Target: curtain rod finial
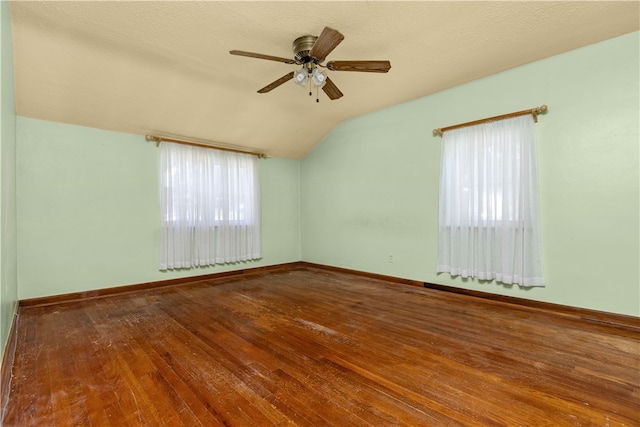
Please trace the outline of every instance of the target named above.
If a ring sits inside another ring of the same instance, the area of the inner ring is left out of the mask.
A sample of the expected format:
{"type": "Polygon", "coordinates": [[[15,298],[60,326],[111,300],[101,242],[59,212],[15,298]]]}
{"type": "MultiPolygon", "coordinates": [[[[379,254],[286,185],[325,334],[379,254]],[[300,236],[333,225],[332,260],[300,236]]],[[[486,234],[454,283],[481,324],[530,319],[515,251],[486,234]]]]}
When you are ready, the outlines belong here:
{"type": "Polygon", "coordinates": [[[441,129],[439,128],[437,128],[433,130],[433,135],[436,136],[442,136],[443,133],[441,129]]]}

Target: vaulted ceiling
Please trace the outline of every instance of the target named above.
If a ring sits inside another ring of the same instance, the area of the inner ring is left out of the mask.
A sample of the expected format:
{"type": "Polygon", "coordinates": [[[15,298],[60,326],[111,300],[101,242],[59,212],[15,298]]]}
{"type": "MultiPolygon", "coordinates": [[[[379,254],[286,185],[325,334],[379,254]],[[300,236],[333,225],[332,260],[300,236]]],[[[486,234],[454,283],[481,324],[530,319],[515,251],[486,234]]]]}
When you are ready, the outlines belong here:
{"type": "Polygon", "coordinates": [[[261,151],[273,156],[296,159],[302,157],[340,122],[365,113],[414,99],[510,68],[630,32],[639,30],[639,1],[610,2],[606,1],[514,1],[508,2],[400,1],[255,1],[11,1],[10,8],[13,34],[17,113],[21,116],[143,135],[148,133],[214,142],[261,151]],[[389,59],[393,68],[387,74],[328,71],[330,78],[345,95],[333,102],[320,91],[319,101],[291,81],[263,95],[255,91],[301,66],[230,55],[229,51],[234,49],[292,58],[291,41],[304,34],[318,35],[326,25],[339,31],[346,37],[329,56],[329,60],[389,59]]]}

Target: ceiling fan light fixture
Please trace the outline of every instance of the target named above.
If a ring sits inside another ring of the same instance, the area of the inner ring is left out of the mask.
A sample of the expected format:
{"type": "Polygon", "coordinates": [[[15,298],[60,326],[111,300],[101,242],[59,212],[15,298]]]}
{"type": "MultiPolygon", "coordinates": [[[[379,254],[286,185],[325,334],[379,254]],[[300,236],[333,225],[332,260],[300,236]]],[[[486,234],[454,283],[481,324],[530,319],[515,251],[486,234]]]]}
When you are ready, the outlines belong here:
{"type": "Polygon", "coordinates": [[[302,67],[302,69],[295,72],[294,75],[294,79],[295,83],[304,88],[307,84],[308,80],[308,73],[306,69],[302,67]]]}
{"type": "Polygon", "coordinates": [[[313,82],[315,86],[320,87],[324,86],[326,83],[327,78],[327,74],[325,72],[321,71],[317,68],[314,68],[313,72],[312,73],[312,82],[313,82]]]}

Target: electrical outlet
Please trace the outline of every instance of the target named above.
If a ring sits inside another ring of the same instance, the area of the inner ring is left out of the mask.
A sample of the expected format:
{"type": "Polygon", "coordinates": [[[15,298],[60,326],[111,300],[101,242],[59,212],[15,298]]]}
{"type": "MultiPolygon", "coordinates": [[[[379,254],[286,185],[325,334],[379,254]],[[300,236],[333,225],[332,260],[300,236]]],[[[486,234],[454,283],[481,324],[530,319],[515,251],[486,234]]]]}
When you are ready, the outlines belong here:
{"type": "Polygon", "coordinates": [[[394,263],[394,256],[391,252],[388,257],[388,262],[390,263],[394,263]]]}

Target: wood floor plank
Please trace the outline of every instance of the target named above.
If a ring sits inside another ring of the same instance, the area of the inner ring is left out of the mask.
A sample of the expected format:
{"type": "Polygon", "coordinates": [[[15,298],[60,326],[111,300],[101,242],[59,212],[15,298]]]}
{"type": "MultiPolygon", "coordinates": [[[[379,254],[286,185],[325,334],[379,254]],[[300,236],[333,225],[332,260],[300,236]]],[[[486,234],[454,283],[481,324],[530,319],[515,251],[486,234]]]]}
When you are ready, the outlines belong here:
{"type": "Polygon", "coordinates": [[[51,316],[47,313],[38,320],[38,326],[36,338],[39,343],[37,347],[35,363],[35,387],[33,399],[33,405],[35,409],[34,419],[39,420],[44,420],[45,424],[54,425],[52,401],[54,389],[51,386],[52,381],[55,381],[55,377],[51,376],[51,369],[52,359],[54,358],[57,344],[53,339],[46,326],[51,322],[51,316]]]}
{"type": "MultiPolygon", "coordinates": [[[[275,352],[271,342],[261,341],[261,346],[254,342],[249,342],[242,337],[234,326],[244,323],[245,319],[234,318],[230,323],[225,323],[233,330],[227,329],[219,318],[215,324],[215,329],[211,329],[211,325],[197,328],[193,328],[185,324],[184,327],[199,337],[212,353],[216,353],[221,363],[229,365],[228,368],[251,389],[257,391],[259,396],[265,398],[274,391],[274,387],[270,387],[272,383],[282,383],[282,381],[268,381],[264,385],[260,383],[273,375],[262,375],[258,382],[253,371],[247,368],[252,365],[256,357],[270,366],[272,370],[269,374],[274,374],[281,379],[287,375],[280,370],[284,365],[279,359],[283,357],[282,353],[289,354],[294,349],[289,349],[279,353],[275,352]],[[279,357],[272,357],[275,353],[279,357]]],[[[347,407],[353,406],[349,400],[333,395],[331,404],[327,403],[324,407],[327,412],[342,410],[340,415],[335,414],[331,415],[335,418],[341,417],[347,420],[351,419],[358,424],[363,424],[364,420],[357,420],[347,407]]],[[[307,372],[304,376],[304,382],[310,386],[294,395],[298,396],[305,396],[313,401],[314,406],[320,404],[327,398],[317,393],[318,386],[307,372]]],[[[181,318],[175,307],[171,314],[175,318],[181,318]]],[[[190,312],[194,313],[194,307],[190,306],[190,312]]],[[[296,382],[296,378],[291,378],[289,382],[296,382]]],[[[301,404],[298,397],[296,403],[301,404]]],[[[303,371],[306,367],[300,367],[303,371]]],[[[292,363],[290,359],[287,364],[292,363]]]]}
{"type": "Polygon", "coordinates": [[[215,358],[215,354],[210,347],[203,345],[196,340],[190,340],[191,345],[186,345],[179,339],[190,334],[176,322],[165,323],[163,331],[157,331],[150,327],[147,331],[150,337],[161,340],[170,348],[188,353],[182,360],[172,360],[172,367],[182,378],[186,378],[187,382],[198,396],[215,415],[218,422],[227,423],[229,419],[236,419],[250,417],[249,419],[258,419],[265,415],[255,409],[238,390],[242,385],[232,372],[215,358]],[[203,370],[199,368],[204,364],[210,365],[211,369],[203,370]],[[207,392],[203,393],[201,383],[206,384],[207,392]],[[233,398],[233,403],[229,400],[233,398]]]}
{"type": "Polygon", "coordinates": [[[526,426],[640,426],[640,333],[544,310],[429,289],[407,286],[335,271],[309,268],[185,284],[43,307],[22,307],[18,322],[18,341],[9,402],[4,421],[5,426],[111,425],[124,426],[526,426]]]}
{"type": "Polygon", "coordinates": [[[190,411],[185,411],[179,401],[177,403],[170,389],[164,386],[164,380],[153,362],[149,353],[144,348],[140,348],[139,343],[136,339],[139,334],[140,316],[144,314],[143,308],[138,308],[131,317],[131,313],[117,314],[119,309],[114,306],[108,306],[100,310],[92,310],[92,321],[104,341],[109,340],[109,346],[112,350],[108,357],[102,356],[102,364],[115,367],[111,370],[118,373],[120,378],[120,388],[115,394],[118,398],[117,403],[123,413],[127,414],[128,424],[167,425],[171,426],[188,425],[197,425],[197,419],[189,417],[190,411]],[[110,332],[111,326],[117,320],[120,324],[117,336],[110,332]],[[183,424],[183,419],[187,419],[187,424],[183,424]]]}
{"type": "MultiPolygon", "coordinates": [[[[322,357],[318,343],[304,339],[298,339],[290,333],[295,325],[291,325],[284,315],[278,314],[274,317],[272,313],[268,317],[273,317],[272,322],[277,318],[286,328],[287,342],[295,345],[279,348],[277,336],[269,340],[269,334],[265,331],[259,335],[252,333],[252,328],[246,328],[242,325],[252,322],[249,317],[237,317],[239,310],[235,310],[234,314],[228,311],[224,320],[218,318],[218,322],[223,322],[229,329],[234,329],[237,334],[244,337],[265,350],[265,354],[260,356],[260,360],[265,363],[270,360],[268,352],[277,357],[270,363],[274,370],[278,370],[283,366],[295,367],[291,371],[293,376],[300,372],[306,383],[312,382],[313,378],[317,378],[317,383],[328,380],[325,363],[319,363],[322,357]],[[306,348],[306,352],[300,353],[297,349],[306,348]],[[266,335],[266,339],[262,339],[262,335],[266,335]],[[301,357],[297,358],[299,353],[301,357]]],[[[341,405],[335,387],[330,394],[335,401],[333,407],[349,407],[351,402],[341,405]]],[[[344,401],[353,400],[353,396],[346,396],[344,401]]],[[[249,314],[252,310],[242,310],[245,314],[249,314]]],[[[375,419],[373,425],[378,425],[379,419],[375,419]]],[[[343,383],[341,388],[345,386],[343,383]]]]}
{"type": "MultiPolygon", "coordinates": [[[[34,406],[36,393],[35,368],[39,345],[37,339],[37,331],[38,319],[35,317],[24,318],[26,317],[18,317],[18,339],[16,347],[16,354],[20,353],[23,346],[29,349],[24,358],[15,357],[12,377],[10,397],[9,403],[15,402],[22,409],[15,413],[17,425],[28,425],[29,420],[35,418],[36,407],[34,406]]],[[[7,406],[7,413],[11,406],[7,406]]]]}

